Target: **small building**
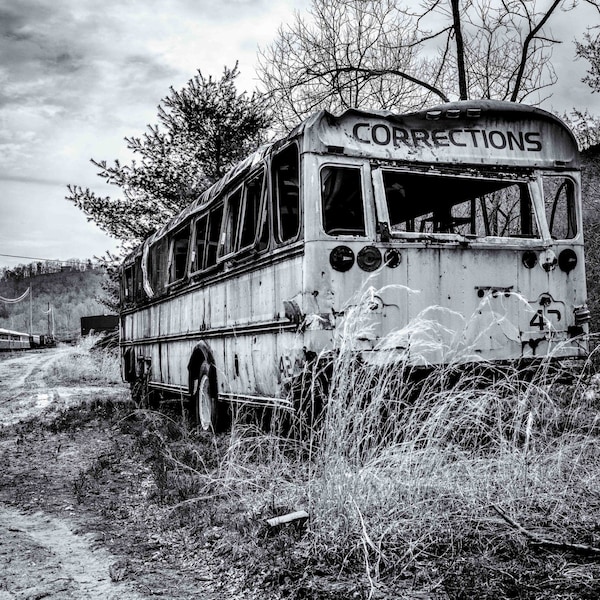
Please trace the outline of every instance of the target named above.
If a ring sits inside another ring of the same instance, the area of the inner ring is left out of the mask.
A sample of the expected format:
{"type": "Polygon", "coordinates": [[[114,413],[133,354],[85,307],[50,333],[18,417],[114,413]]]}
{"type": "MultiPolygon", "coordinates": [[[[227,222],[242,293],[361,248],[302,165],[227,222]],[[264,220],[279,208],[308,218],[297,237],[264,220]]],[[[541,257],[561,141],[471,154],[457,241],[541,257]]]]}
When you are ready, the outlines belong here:
{"type": "Polygon", "coordinates": [[[92,333],[113,332],[118,329],[119,319],[118,315],[97,315],[93,316],[81,317],[81,334],[83,337],[92,333]]]}

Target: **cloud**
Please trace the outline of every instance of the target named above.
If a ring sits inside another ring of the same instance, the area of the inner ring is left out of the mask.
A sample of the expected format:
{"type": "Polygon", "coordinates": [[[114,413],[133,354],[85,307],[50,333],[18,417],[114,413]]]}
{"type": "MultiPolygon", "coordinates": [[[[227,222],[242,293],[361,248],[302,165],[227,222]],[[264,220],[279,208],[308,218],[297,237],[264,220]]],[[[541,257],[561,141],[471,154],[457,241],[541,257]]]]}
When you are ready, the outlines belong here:
{"type": "MultiPolygon", "coordinates": [[[[206,75],[220,76],[225,65],[232,66],[239,58],[241,67],[240,89],[252,89],[256,45],[267,41],[278,25],[302,0],[271,1],[267,0],[114,0],[20,0],[0,3],[0,213],[3,245],[33,243],[27,223],[42,214],[47,221],[43,240],[52,248],[76,239],[84,216],[64,200],[67,182],[89,187],[102,194],[119,194],[97,177],[97,168],[90,163],[90,158],[128,161],[131,157],[122,138],[142,135],[148,124],[157,122],[157,105],[169,92],[169,86],[180,89],[200,70],[206,75]],[[8,215],[15,226],[8,227],[8,215]]],[[[71,245],[63,256],[89,255],[89,247],[81,245],[81,253],[71,245]]],[[[84,237],[92,239],[91,225],[86,223],[84,237]]]]}

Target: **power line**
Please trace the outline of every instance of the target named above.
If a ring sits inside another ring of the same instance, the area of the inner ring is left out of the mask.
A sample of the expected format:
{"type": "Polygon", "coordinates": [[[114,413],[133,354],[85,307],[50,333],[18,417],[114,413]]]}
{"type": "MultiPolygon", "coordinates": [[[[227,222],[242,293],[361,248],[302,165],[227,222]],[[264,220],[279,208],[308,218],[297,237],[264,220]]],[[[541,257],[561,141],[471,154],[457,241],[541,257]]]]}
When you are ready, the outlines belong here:
{"type": "MultiPolygon", "coordinates": [[[[46,258],[34,257],[8,254],[4,254],[0,253],[0,257],[4,257],[17,258],[33,260],[39,260],[48,262],[61,263],[67,263],[71,261],[69,260],[52,259],[46,258]]],[[[71,259],[78,262],[86,262],[90,259],[82,259],[84,260],[76,259],[71,259]]],[[[90,262],[94,262],[91,259],[90,262]]]]}

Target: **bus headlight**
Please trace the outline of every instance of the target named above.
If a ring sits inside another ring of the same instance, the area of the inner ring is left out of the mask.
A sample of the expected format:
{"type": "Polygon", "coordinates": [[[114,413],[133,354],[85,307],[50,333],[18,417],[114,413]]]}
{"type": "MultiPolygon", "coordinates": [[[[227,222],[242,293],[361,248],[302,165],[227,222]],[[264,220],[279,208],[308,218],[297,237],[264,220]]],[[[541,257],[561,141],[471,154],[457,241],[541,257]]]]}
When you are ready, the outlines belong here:
{"type": "Polygon", "coordinates": [[[558,263],[561,270],[567,273],[574,269],[578,261],[576,253],[571,249],[565,249],[559,254],[558,263]]]}
{"type": "Polygon", "coordinates": [[[331,251],[329,259],[330,261],[330,265],[336,270],[342,272],[348,271],[354,265],[354,254],[351,248],[344,246],[337,246],[331,251]]]}
{"type": "Polygon", "coordinates": [[[358,266],[365,271],[369,272],[374,271],[380,267],[382,263],[382,256],[380,250],[373,246],[366,246],[359,251],[357,261],[358,266]]]}

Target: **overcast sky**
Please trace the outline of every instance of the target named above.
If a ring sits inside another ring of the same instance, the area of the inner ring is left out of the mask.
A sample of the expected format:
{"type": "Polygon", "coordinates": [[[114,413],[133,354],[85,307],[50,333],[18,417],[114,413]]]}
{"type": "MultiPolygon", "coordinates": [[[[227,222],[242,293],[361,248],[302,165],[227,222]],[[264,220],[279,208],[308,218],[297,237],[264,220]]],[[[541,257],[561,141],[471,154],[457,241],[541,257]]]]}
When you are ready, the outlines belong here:
{"type": "MultiPolygon", "coordinates": [[[[237,87],[251,91],[255,85],[256,48],[270,43],[280,23],[290,21],[293,9],[304,10],[309,0],[104,0],[0,0],[0,254],[52,259],[90,258],[116,248],[116,244],[90,223],[81,212],[64,199],[67,183],[74,183],[108,195],[114,191],[102,183],[89,159],[127,158],[123,137],[142,134],[149,123],[156,123],[157,104],[168,94],[169,86],[180,88],[200,69],[206,75],[220,76],[224,65],[231,66],[239,59],[241,74],[237,87]]],[[[600,102],[580,80],[587,68],[583,61],[574,62],[574,38],[598,18],[594,12],[584,8],[565,16],[552,28],[564,42],[553,58],[559,80],[552,99],[543,106],[548,109],[567,110],[574,106],[600,114],[600,102]]],[[[0,256],[0,266],[11,266],[31,260],[0,256]]]]}

